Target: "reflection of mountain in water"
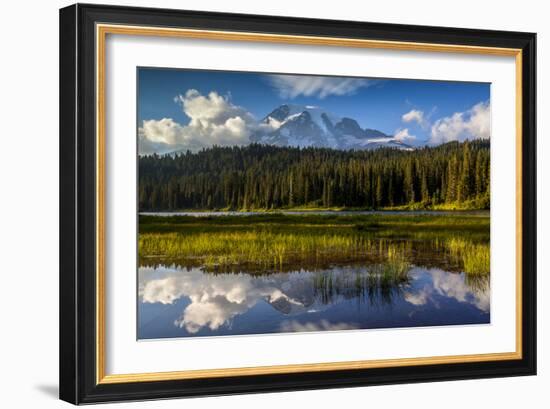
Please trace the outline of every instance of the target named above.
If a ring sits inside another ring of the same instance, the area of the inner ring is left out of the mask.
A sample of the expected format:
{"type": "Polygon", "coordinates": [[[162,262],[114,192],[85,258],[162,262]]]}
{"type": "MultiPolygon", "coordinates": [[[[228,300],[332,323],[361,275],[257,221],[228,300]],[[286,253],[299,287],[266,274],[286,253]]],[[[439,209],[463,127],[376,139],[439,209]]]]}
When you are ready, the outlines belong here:
{"type": "MultiPolygon", "coordinates": [[[[488,283],[466,281],[464,274],[451,273],[440,269],[430,269],[414,267],[408,272],[409,279],[396,282],[388,282],[381,279],[380,270],[375,266],[347,266],[318,271],[300,271],[259,275],[243,274],[209,274],[198,268],[182,269],[174,267],[159,266],[158,268],[141,267],[139,271],[139,294],[142,304],[172,304],[183,298],[189,301],[175,324],[193,335],[205,328],[214,331],[228,324],[236,317],[246,313],[260,304],[266,304],[283,316],[292,317],[322,312],[342,303],[352,301],[373,306],[391,305],[395,298],[403,300],[409,309],[419,309],[437,305],[444,299],[451,299],[462,304],[468,304],[484,312],[489,311],[489,298],[488,283]]],[[[325,320],[305,324],[290,320],[281,325],[280,331],[304,331],[352,328],[356,326],[343,323],[334,326],[325,320]]]]}

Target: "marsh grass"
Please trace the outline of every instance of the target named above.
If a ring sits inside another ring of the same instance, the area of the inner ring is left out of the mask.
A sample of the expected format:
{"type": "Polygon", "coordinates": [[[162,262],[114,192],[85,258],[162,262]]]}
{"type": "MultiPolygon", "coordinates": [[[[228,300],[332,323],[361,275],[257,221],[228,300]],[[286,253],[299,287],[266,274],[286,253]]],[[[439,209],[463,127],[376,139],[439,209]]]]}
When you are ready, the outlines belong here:
{"type": "MultiPolygon", "coordinates": [[[[402,292],[410,280],[407,273],[411,265],[401,269],[388,269],[384,263],[371,266],[366,270],[359,267],[355,273],[345,274],[322,271],[315,275],[313,279],[313,289],[316,296],[318,296],[321,302],[326,304],[331,303],[335,297],[342,297],[345,299],[357,298],[361,300],[368,300],[372,304],[390,304],[394,296],[402,292]]],[[[403,268],[406,265],[400,264],[403,268]]],[[[399,263],[405,263],[403,260],[399,263]]]]}
{"type": "Polygon", "coordinates": [[[464,272],[470,275],[487,275],[490,271],[490,249],[488,244],[480,243],[475,243],[459,238],[453,238],[445,243],[446,248],[448,249],[452,257],[461,261],[464,268],[464,272]]]}
{"type": "Polygon", "coordinates": [[[357,260],[373,252],[375,247],[380,246],[377,242],[359,235],[322,233],[317,231],[313,232],[280,233],[267,230],[239,232],[214,232],[191,234],[165,233],[148,233],[140,234],[139,241],[139,252],[142,257],[184,258],[190,260],[195,260],[206,266],[247,264],[255,264],[261,267],[280,267],[288,263],[306,263],[310,261],[318,262],[329,259],[334,261],[343,260],[357,260]]]}
{"type": "Polygon", "coordinates": [[[488,233],[489,221],[488,213],[483,212],[472,214],[458,212],[454,215],[431,215],[398,213],[394,214],[389,213],[363,214],[354,215],[346,214],[310,214],[306,213],[302,214],[267,213],[257,215],[241,216],[237,215],[196,217],[192,216],[162,216],[140,215],[139,220],[140,232],[179,232],[182,228],[213,229],[227,228],[234,229],[245,229],[264,225],[272,227],[307,226],[329,227],[333,226],[350,227],[360,230],[399,230],[403,232],[460,230],[464,232],[477,232],[488,233]]]}
{"type": "Polygon", "coordinates": [[[469,275],[487,275],[489,271],[489,217],[460,215],[454,216],[365,215],[285,215],[268,213],[264,215],[244,216],[217,216],[196,218],[188,216],[158,217],[150,216],[140,216],[139,252],[140,263],[175,262],[181,265],[204,267],[207,271],[220,272],[244,270],[257,273],[342,264],[363,263],[375,266],[377,284],[394,283],[404,278],[413,264],[436,267],[442,264],[450,271],[463,271],[469,275]]]}
{"type": "Polygon", "coordinates": [[[397,281],[401,281],[405,279],[411,266],[406,256],[407,252],[410,251],[410,243],[408,247],[406,242],[399,245],[387,245],[387,257],[386,262],[382,264],[382,283],[387,282],[391,284],[397,281]]]}

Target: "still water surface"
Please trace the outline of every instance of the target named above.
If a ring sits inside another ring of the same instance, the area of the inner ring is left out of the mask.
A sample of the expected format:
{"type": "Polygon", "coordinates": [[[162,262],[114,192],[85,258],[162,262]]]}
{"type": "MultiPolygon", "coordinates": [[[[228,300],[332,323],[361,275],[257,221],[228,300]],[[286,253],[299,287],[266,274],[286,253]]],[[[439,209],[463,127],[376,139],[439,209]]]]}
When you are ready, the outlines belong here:
{"type": "Polygon", "coordinates": [[[174,265],[143,266],[139,268],[139,290],[138,335],[139,339],[198,336],[253,334],[287,332],[430,326],[461,324],[481,324],[490,322],[489,278],[472,278],[462,272],[448,271],[442,268],[411,265],[407,275],[408,279],[401,283],[385,284],[377,280],[377,270],[368,265],[352,265],[336,266],[313,271],[303,269],[285,272],[256,274],[244,272],[220,273],[208,272],[202,267],[187,267],[174,265]]]}

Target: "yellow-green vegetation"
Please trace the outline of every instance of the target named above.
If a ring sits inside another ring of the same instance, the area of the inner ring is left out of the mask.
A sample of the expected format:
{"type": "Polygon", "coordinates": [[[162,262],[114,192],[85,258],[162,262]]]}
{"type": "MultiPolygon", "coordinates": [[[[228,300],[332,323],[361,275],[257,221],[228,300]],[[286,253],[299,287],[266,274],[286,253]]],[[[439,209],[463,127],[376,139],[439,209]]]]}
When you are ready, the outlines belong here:
{"type": "Polygon", "coordinates": [[[408,247],[406,241],[397,245],[387,245],[387,259],[385,264],[384,262],[382,271],[383,275],[391,278],[395,278],[402,277],[407,273],[410,268],[410,264],[407,259],[406,254],[410,252],[410,244],[408,247]]]}
{"type": "Polygon", "coordinates": [[[369,214],[352,215],[348,213],[323,215],[306,213],[298,215],[268,214],[245,216],[218,216],[200,217],[182,216],[166,217],[140,216],[139,252],[141,263],[177,263],[184,266],[202,266],[213,271],[236,271],[243,270],[260,273],[270,271],[316,268],[322,266],[355,263],[374,266],[380,282],[402,280],[413,265],[432,267],[443,267],[451,271],[463,271],[469,275],[489,275],[489,219],[487,213],[449,215],[369,214]]]}
{"type": "Polygon", "coordinates": [[[337,227],[382,232],[392,232],[402,235],[409,234],[413,232],[447,232],[452,235],[461,234],[469,235],[478,233],[488,238],[489,230],[489,213],[484,211],[466,213],[462,212],[444,213],[439,215],[411,213],[406,211],[400,212],[386,212],[367,214],[342,213],[335,211],[322,214],[304,212],[300,214],[286,214],[274,212],[244,216],[240,215],[208,216],[195,217],[191,216],[157,216],[141,215],[139,219],[139,233],[154,232],[171,232],[186,233],[207,231],[234,230],[247,230],[267,227],[271,230],[293,231],[297,228],[308,227],[316,227],[323,229],[337,227]]]}
{"type": "Polygon", "coordinates": [[[445,243],[446,248],[448,249],[451,255],[457,259],[461,260],[464,267],[464,272],[473,275],[487,275],[490,271],[490,249],[488,243],[473,243],[460,238],[452,238],[445,243]]]}
{"type": "Polygon", "coordinates": [[[423,210],[438,211],[465,211],[483,209],[488,209],[490,206],[490,198],[488,193],[472,199],[462,201],[444,202],[435,204],[429,201],[421,202],[417,202],[395,206],[388,206],[383,208],[383,210],[394,211],[419,211],[423,210]]]}
{"type": "MultiPolygon", "coordinates": [[[[153,256],[171,258],[184,258],[190,261],[195,260],[207,266],[226,265],[256,265],[267,268],[275,268],[290,264],[325,261],[343,262],[363,259],[368,256],[385,252],[380,247],[383,242],[370,239],[363,235],[357,234],[337,234],[330,232],[325,233],[318,229],[311,231],[307,229],[302,229],[296,232],[275,232],[265,229],[245,231],[206,232],[191,234],[169,233],[146,233],[140,234],[139,243],[140,256],[153,256]]],[[[394,250],[387,250],[389,255],[395,259],[394,250]]]]}

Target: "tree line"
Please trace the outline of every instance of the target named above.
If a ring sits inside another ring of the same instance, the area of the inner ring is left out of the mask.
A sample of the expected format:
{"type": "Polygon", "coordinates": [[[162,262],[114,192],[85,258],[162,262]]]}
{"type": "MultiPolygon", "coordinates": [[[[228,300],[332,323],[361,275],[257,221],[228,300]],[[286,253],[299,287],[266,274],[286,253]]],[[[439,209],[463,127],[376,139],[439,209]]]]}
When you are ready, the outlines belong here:
{"type": "Polygon", "coordinates": [[[212,147],[195,153],[189,152],[172,155],[152,155],[139,157],[139,211],[163,211],[189,209],[230,209],[234,210],[309,207],[327,208],[334,207],[366,208],[370,209],[394,207],[427,208],[436,207],[489,209],[490,197],[490,141],[476,141],[453,142],[438,146],[406,151],[389,148],[366,151],[349,151],[315,148],[278,147],[256,144],[240,147],[212,147]]]}

